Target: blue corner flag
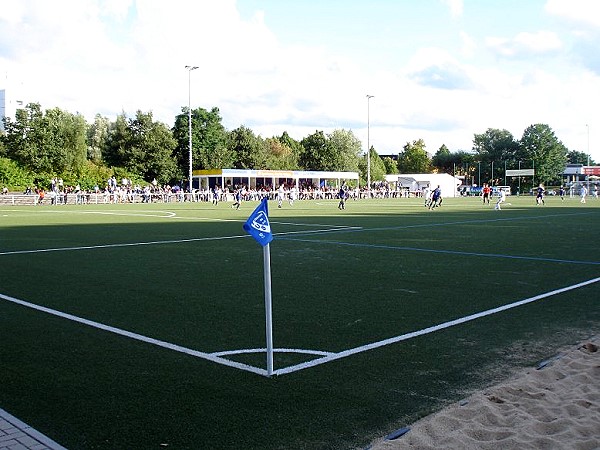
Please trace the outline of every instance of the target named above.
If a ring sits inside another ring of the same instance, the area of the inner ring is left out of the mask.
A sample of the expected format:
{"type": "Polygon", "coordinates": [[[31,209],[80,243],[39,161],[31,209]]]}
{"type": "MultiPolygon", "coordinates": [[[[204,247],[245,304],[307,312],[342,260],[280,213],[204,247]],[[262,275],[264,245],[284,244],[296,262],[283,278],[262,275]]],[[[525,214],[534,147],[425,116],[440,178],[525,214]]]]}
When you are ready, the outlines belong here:
{"type": "Polygon", "coordinates": [[[273,239],[273,238],[268,217],[268,211],[267,198],[263,198],[263,199],[247,220],[243,225],[243,229],[248,233],[263,247],[270,243],[273,239]]]}

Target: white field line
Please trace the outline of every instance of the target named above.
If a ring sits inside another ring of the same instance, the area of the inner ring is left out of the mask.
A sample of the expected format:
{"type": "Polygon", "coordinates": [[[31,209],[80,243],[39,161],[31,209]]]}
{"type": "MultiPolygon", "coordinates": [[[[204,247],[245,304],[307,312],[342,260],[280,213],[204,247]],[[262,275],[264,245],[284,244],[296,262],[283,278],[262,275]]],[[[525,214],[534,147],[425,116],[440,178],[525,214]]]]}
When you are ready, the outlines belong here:
{"type": "MultiPolygon", "coordinates": [[[[0,252],[0,256],[57,252],[66,251],[74,251],[100,249],[104,249],[156,245],[173,244],[194,242],[211,241],[234,239],[243,239],[251,237],[249,234],[240,235],[215,237],[192,238],[157,241],[152,241],[128,243],[105,244],[85,246],[63,247],[41,249],[19,250],[0,252]]],[[[339,231],[339,227],[334,229],[326,229],[306,231],[285,232],[281,233],[274,233],[274,236],[281,236],[299,234],[304,234],[325,233],[339,231]]]]}
{"type": "MultiPolygon", "coordinates": [[[[317,355],[323,357],[299,364],[275,370],[273,374],[279,376],[299,371],[364,352],[438,331],[494,314],[514,308],[552,296],[589,285],[600,281],[600,277],[592,279],[522,300],[467,316],[423,329],[362,346],[336,353],[332,352],[283,348],[275,349],[275,353],[297,353],[317,355]]],[[[254,373],[263,376],[269,376],[267,370],[229,360],[220,356],[248,353],[266,352],[266,348],[252,349],[207,353],[180,346],[82,318],[66,313],[0,294],[0,298],[13,303],[112,333],[189,355],[234,368],[254,373]]]]}
{"type": "MultiPolygon", "coordinates": [[[[292,353],[307,354],[321,356],[333,355],[335,353],[323,351],[302,349],[284,348],[273,348],[274,353],[292,353]]],[[[224,356],[242,354],[262,353],[266,353],[267,349],[265,348],[256,348],[254,349],[248,349],[234,350],[215,352],[211,353],[212,355],[217,356],[224,356]]]]}
{"type": "Polygon", "coordinates": [[[192,242],[220,240],[233,239],[237,239],[249,237],[249,235],[239,235],[235,236],[215,237],[179,239],[174,240],[154,241],[127,243],[106,244],[85,246],[48,248],[44,249],[18,250],[12,251],[0,252],[0,256],[24,254],[29,254],[53,252],[86,250],[128,247],[144,246],[153,245],[172,244],[192,242]]]}
{"type": "Polygon", "coordinates": [[[369,344],[340,352],[328,356],[274,371],[274,375],[281,375],[288,374],[350,356],[406,340],[438,331],[494,314],[501,312],[543,299],[552,296],[583,287],[600,281],[599,277],[558,289],[519,301],[470,315],[423,329],[369,344]]]}
{"type": "Polygon", "coordinates": [[[368,228],[360,227],[354,230],[350,226],[345,229],[339,230],[339,232],[350,231],[366,232],[387,231],[400,230],[418,228],[428,228],[461,225],[477,224],[503,222],[509,222],[525,220],[534,220],[554,218],[559,218],[573,216],[587,215],[594,214],[591,212],[581,212],[579,213],[557,214],[550,214],[538,216],[507,217],[500,218],[496,217],[491,219],[485,219],[465,220],[449,222],[438,222],[415,224],[393,226],[368,228]]]}
{"type": "Polygon", "coordinates": [[[524,260],[546,262],[550,262],[587,265],[600,265],[600,261],[570,260],[554,258],[550,258],[527,256],[486,253],[473,252],[449,250],[442,250],[403,246],[394,246],[371,244],[354,243],[339,241],[333,241],[321,239],[319,240],[304,239],[293,237],[289,238],[287,236],[284,240],[322,245],[324,244],[342,246],[362,248],[367,248],[413,252],[420,252],[436,254],[447,254],[461,256],[470,256],[524,260]]]}
{"type": "MultiPolygon", "coordinates": [[[[113,216],[146,217],[150,217],[170,219],[206,221],[227,222],[235,222],[244,223],[246,219],[229,219],[210,217],[179,216],[175,211],[157,210],[139,211],[139,213],[128,213],[117,210],[109,210],[99,211],[95,210],[89,211],[75,211],[53,210],[29,210],[30,213],[52,214],[52,213],[65,215],[66,214],[101,215],[113,216]]],[[[354,226],[323,224],[303,223],[270,221],[271,224],[296,226],[301,227],[326,227],[342,229],[358,229],[363,228],[354,226]]],[[[20,212],[23,210],[4,210],[0,209],[0,212],[20,212]]]]}
{"type": "Polygon", "coordinates": [[[81,214],[86,214],[109,215],[119,216],[142,217],[149,217],[168,218],[172,218],[176,217],[176,213],[168,211],[157,211],[156,214],[144,213],[128,213],[105,211],[82,211],[76,213],[81,214]]]}
{"type": "Polygon", "coordinates": [[[101,215],[128,216],[133,217],[145,217],[168,218],[174,218],[177,214],[171,211],[157,210],[142,210],[137,213],[128,213],[115,210],[95,211],[76,211],[54,210],[23,210],[18,209],[14,210],[0,210],[0,212],[28,212],[30,216],[31,213],[48,214],[58,214],[65,215],[74,214],[81,215],[81,214],[88,215],[92,215],[94,214],[101,215]]]}
{"type": "MultiPolygon", "coordinates": [[[[559,214],[552,215],[511,218],[480,219],[469,221],[459,221],[455,222],[409,225],[390,227],[368,228],[349,226],[322,225],[332,227],[332,228],[317,230],[290,232],[274,233],[274,236],[301,235],[324,233],[377,231],[395,230],[411,228],[432,227],[463,224],[521,220],[529,218],[534,219],[591,214],[587,212],[585,213],[559,214]]],[[[73,247],[65,247],[42,249],[20,250],[0,252],[0,256],[65,251],[70,251],[127,247],[195,242],[204,241],[246,238],[250,235],[234,235],[236,236],[193,238],[174,240],[113,244],[108,244],[73,247]]],[[[199,220],[228,221],[244,222],[244,220],[234,219],[219,219],[199,217],[193,218],[186,219],[199,220]]],[[[184,218],[176,216],[156,216],[171,219],[184,218]]],[[[74,213],[94,213],[94,211],[82,211],[74,213]]],[[[298,226],[311,226],[311,224],[298,224],[298,226]]],[[[152,212],[170,213],[169,211],[154,211],[152,212]]],[[[56,212],[68,213],[72,211],[57,211],[56,212]]],[[[6,210],[4,211],[22,211],[21,210],[6,210]]],[[[292,224],[282,222],[278,224],[292,224]]],[[[271,223],[279,223],[271,221],[271,223]]]]}
{"type": "Polygon", "coordinates": [[[142,335],[132,332],[93,321],[49,308],[38,305],[2,294],[0,294],[0,298],[13,303],[56,316],[102,330],[164,348],[211,361],[216,363],[262,375],[267,377],[267,370],[259,368],[225,359],[213,354],[202,352],[142,335]]]}

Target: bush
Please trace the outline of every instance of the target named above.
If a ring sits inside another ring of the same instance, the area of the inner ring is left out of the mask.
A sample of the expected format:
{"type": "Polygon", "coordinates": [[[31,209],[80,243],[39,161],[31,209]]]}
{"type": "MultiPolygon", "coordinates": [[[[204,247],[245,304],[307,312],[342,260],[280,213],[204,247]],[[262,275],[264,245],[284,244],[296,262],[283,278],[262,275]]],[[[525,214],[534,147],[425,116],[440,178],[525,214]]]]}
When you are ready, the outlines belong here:
{"type": "Polygon", "coordinates": [[[120,167],[107,167],[103,165],[98,165],[91,161],[86,161],[82,169],[76,172],[69,171],[58,174],[45,172],[32,173],[18,165],[19,164],[9,158],[0,158],[0,187],[7,186],[9,190],[22,191],[28,186],[32,187],[37,186],[44,189],[49,189],[53,178],[62,178],[65,186],[76,186],[78,183],[83,190],[91,190],[97,185],[102,189],[107,185],[107,181],[110,177],[115,176],[120,184],[122,177],[131,180],[132,184],[144,185],[149,183],[140,176],[120,167]]]}
{"type": "Polygon", "coordinates": [[[85,163],[81,171],[77,172],[66,172],[60,175],[66,187],[67,186],[76,186],[78,183],[83,190],[92,190],[96,185],[103,189],[107,182],[108,178],[112,176],[113,171],[108,167],[96,164],[88,160],[85,163]]]}
{"type": "Polygon", "coordinates": [[[7,158],[0,158],[0,185],[8,187],[11,190],[23,190],[28,186],[33,186],[34,182],[34,176],[29,172],[21,167],[15,162],[7,158]]]}

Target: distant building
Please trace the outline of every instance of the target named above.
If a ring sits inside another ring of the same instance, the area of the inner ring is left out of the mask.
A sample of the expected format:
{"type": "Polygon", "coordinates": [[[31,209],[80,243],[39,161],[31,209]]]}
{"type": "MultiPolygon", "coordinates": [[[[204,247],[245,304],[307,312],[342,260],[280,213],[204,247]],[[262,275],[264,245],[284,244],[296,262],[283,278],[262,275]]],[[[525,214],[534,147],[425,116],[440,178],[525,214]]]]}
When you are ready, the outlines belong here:
{"type": "Polygon", "coordinates": [[[224,189],[229,186],[244,185],[252,189],[261,186],[268,186],[272,189],[276,189],[280,184],[288,184],[297,187],[305,183],[315,186],[334,186],[337,188],[347,182],[359,183],[359,172],[308,171],[278,170],[225,169],[211,169],[209,170],[195,170],[193,173],[193,184],[194,188],[199,187],[203,189],[212,188],[217,185],[224,189]]]}
{"type": "Polygon", "coordinates": [[[563,172],[563,177],[566,184],[572,183],[575,184],[593,180],[595,181],[600,179],[600,166],[588,166],[581,164],[568,164],[563,172]]]}
{"type": "Polygon", "coordinates": [[[23,101],[15,99],[10,95],[10,91],[6,89],[0,89],[0,131],[4,131],[4,118],[8,116],[11,120],[15,119],[16,110],[23,107],[23,101]]]}

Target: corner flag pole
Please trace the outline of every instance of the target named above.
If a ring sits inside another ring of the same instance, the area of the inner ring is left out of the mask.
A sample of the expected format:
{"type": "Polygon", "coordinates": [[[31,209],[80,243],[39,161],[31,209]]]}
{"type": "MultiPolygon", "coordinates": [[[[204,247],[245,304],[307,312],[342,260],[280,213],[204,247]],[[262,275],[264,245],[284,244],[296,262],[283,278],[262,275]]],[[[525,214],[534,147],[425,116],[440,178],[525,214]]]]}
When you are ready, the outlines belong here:
{"type": "Polygon", "coordinates": [[[271,286],[270,249],[269,243],[273,240],[273,236],[270,225],[268,215],[268,200],[265,196],[243,225],[243,229],[251,235],[263,248],[264,286],[265,304],[266,326],[266,342],[267,364],[267,373],[269,377],[273,374],[273,349],[272,326],[272,309],[271,286]]]}
{"type": "Polygon", "coordinates": [[[263,248],[264,270],[264,280],[265,302],[266,328],[266,342],[267,364],[267,373],[269,377],[273,374],[273,348],[272,325],[272,308],[271,285],[270,253],[270,245],[267,243],[263,248]]]}

